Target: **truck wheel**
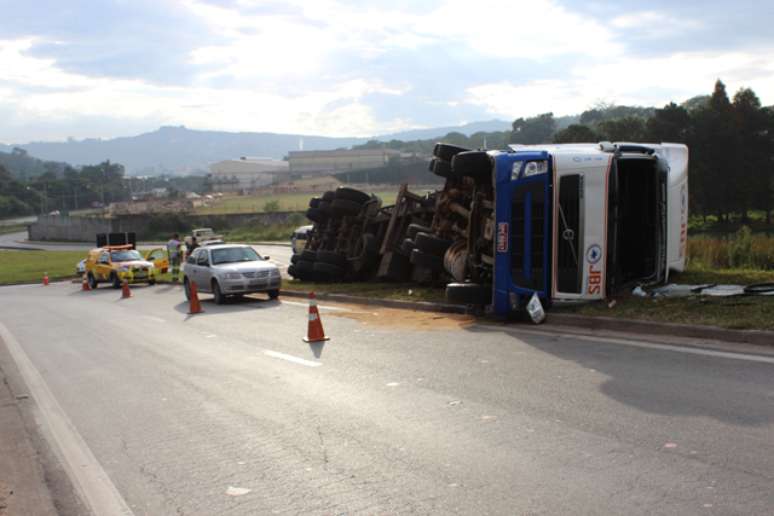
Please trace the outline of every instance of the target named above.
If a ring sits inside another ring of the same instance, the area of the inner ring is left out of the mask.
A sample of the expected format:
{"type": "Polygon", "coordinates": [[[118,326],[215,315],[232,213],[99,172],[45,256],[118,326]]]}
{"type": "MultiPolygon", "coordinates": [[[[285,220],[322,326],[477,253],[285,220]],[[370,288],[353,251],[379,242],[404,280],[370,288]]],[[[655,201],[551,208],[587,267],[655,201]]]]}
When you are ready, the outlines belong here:
{"type": "Polygon", "coordinates": [[[338,267],[344,268],[346,265],[346,257],[343,255],[335,252],[329,251],[319,250],[317,253],[317,258],[316,263],[324,263],[334,265],[338,267]]]}
{"type": "Polygon", "coordinates": [[[428,233],[422,232],[418,232],[414,240],[416,245],[416,248],[425,253],[434,255],[442,258],[446,251],[453,243],[451,240],[444,239],[428,233]]]}
{"type": "Polygon", "coordinates": [[[378,248],[375,235],[369,233],[364,233],[359,239],[355,248],[355,257],[364,261],[367,262],[374,258],[378,252],[378,248]]]}
{"type": "Polygon", "coordinates": [[[309,208],[306,212],[306,217],[310,220],[314,222],[319,223],[323,221],[325,217],[322,211],[318,208],[309,208]]]}
{"type": "Polygon", "coordinates": [[[294,278],[298,277],[297,276],[295,265],[291,264],[288,268],[287,271],[288,275],[292,276],[294,278]]]}
{"type": "Polygon", "coordinates": [[[331,204],[331,210],[334,215],[339,216],[356,216],[361,210],[362,204],[351,200],[340,198],[336,198],[331,204]]]}
{"type": "Polygon", "coordinates": [[[336,193],[333,191],[327,191],[321,197],[322,201],[330,203],[331,202],[336,198],[336,193]]]}
{"type": "Polygon", "coordinates": [[[450,162],[435,158],[431,160],[429,168],[432,173],[440,177],[446,178],[450,178],[452,175],[452,168],[450,162]]]}
{"type": "Polygon", "coordinates": [[[451,162],[451,166],[454,175],[460,177],[465,176],[470,177],[478,182],[491,181],[493,166],[490,156],[485,151],[469,151],[455,155],[451,162]]]}
{"type": "Polygon", "coordinates": [[[320,262],[315,262],[313,266],[314,272],[320,275],[326,279],[333,281],[339,280],[343,278],[346,270],[342,267],[326,263],[320,262]]]}
{"type": "Polygon", "coordinates": [[[303,261],[314,262],[317,258],[317,252],[315,251],[309,250],[305,250],[303,251],[302,251],[297,262],[303,261]]]}
{"type": "Polygon", "coordinates": [[[317,209],[326,217],[330,216],[331,212],[330,201],[326,201],[322,200],[318,203],[317,209]]]}
{"type": "Polygon", "coordinates": [[[98,288],[98,283],[96,279],[92,273],[89,273],[87,277],[89,286],[92,290],[98,288]]]}
{"type": "Polygon", "coordinates": [[[427,268],[434,272],[438,272],[443,270],[443,261],[441,257],[423,252],[418,249],[414,249],[411,253],[410,258],[410,262],[414,265],[427,268]]]}
{"type": "Polygon", "coordinates": [[[306,281],[312,279],[314,272],[314,262],[302,260],[301,259],[294,267],[295,278],[306,281]]]}
{"type": "Polygon", "coordinates": [[[371,197],[366,193],[352,188],[344,187],[339,187],[335,192],[335,196],[337,200],[346,200],[354,202],[361,205],[368,201],[371,197]]]}
{"type": "Polygon", "coordinates": [[[414,241],[410,238],[406,238],[401,244],[400,248],[402,252],[408,256],[412,253],[411,252],[416,248],[414,241]]]}
{"type": "Polygon", "coordinates": [[[385,280],[399,282],[404,282],[408,280],[411,274],[411,266],[408,257],[394,252],[388,252],[382,258],[379,268],[377,278],[385,280]]]}
{"type": "Polygon", "coordinates": [[[312,208],[318,208],[321,201],[321,199],[317,197],[310,199],[309,203],[309,207],[312,208]]]}
{"type": "Polygon", "coordinates": [[[292,254],[290,258],[290,263],[293,264],[297,263],[298,262],[300,258],[300,254],[292,254]]]}
{"type": "Polygon", "coordinates": [[[468,149],[453,145],[441,143],[437,143],[434,148],[433,152],[433,156],[440,159],[445,161],[450,162],[455,155],[462,152],[468,151],[468,149]]]}
{"type": "Polygon", "coordinates": [[[432,233],[432,228],[418,224],[409,224],[406,232],[406,236],[411,239],[414,239],[419,232],[432,233]]]}
{"type": "Polygon", "coordinates": [[[485,285],[474,283],[449,283],[446,288],[446,301],[451,304],[474,305],[487,305],[491,304],[492,294],[492,287],[489,285],[485,285]]]}

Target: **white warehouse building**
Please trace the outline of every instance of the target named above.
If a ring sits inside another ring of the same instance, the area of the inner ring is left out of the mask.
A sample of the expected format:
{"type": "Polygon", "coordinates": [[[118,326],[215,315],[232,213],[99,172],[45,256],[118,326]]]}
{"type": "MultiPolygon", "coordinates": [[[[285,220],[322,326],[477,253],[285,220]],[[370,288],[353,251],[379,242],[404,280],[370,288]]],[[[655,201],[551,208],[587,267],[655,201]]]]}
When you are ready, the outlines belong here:
{"type": "Polygon", "coordinates": [[[241,158],[217,162],[210,165],[213,189],[216,192],[236,192],[252,190],[269,185],[278,180],[282,180],[288,175],[289,167],[288,162],[269,158],[241,157],[241,158]]]}

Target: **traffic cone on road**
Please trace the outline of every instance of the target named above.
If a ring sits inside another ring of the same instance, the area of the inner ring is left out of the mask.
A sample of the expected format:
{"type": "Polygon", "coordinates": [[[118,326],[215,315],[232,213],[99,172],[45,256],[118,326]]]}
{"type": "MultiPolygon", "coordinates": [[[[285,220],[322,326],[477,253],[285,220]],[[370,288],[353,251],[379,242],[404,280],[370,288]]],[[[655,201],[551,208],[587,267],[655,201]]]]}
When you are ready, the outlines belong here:
{"type": "Polygon", "coordinates": [[[198,290],[195,282],[191,281],[189,284],[190,299],[189,310],[188,314],[197,314],[203,312],[198,296],[198,290]]]}
{"type": "Polygon", "coordinates": [[[122,294],[121,298],[128,298],[132,297],[131,291],[128,284],[127,280],[124,280],[122,284],[122,294]]]}
{"type": "Polygon", "coordinates": [[[90,291],[92,290],[89,284],[89,282],[86,274],[84,274],[82,278],[82,291],[90,291]]]}
{"type": "Polygon", "coordinates": [[[49,279],[47,273],[48,272],[44,272],[43,281],[43,286],[48,286],[49,284],[49,279]]]}
{"type": "Polygon", "coordinates": [[[329,337],[325,336],[316,302],[316,298],[314,292],[310,292],[309,299],[310,297],[308,327],[307,335],[303,340],[309,343],[324,341],[329,340],[329,337]]]}

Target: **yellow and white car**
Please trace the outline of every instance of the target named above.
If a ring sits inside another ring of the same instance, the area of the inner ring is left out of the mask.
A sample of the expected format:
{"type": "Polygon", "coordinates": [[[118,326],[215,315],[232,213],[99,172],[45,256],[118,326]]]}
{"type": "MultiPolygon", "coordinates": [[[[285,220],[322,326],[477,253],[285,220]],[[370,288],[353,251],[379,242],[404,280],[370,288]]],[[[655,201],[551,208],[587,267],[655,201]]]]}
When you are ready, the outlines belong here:
{"type": "Polygon", "coordinates": [[[145,252],[145,260],[152,263],[157,273],[163,274],[167,272],[169,268],[169,262],[167,250],[163,248],[156,248],[145,252]]]}
{"type": "Polygon", "coordinates": [[[122,283],[126,280],[129,284],[138,283],[147,283],[153,286],[156,282],[156,272],[154,264],[144,259],[140,253],[133,249],[131,245],[124,245],[120,246],[108,246],[91,250],[88,255],[85,268],[90,288],[97,288],[99,283],[109,282],[116,289],[121,288],[122,283]]]}

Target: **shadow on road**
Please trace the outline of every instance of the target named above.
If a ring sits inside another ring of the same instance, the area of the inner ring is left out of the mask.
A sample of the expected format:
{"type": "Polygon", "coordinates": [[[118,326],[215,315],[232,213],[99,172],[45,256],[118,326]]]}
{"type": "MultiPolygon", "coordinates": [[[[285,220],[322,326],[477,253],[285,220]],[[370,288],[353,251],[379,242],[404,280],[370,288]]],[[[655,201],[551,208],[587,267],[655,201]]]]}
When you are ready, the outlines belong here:
{"type": "Polygon", "coordinates": [[[522,324],[511,324],[501,330],[474,325],[464,328],[471,333],[500,333],[504,345],[520,341],[540,351],[604,374],[608,377],[600,386],[600,392],[617,401],[647,413],[666,415],[709,417],[723,422],[748,426],[761,426],[774,422],[774,404],[771,397],[774,390],[774,366],[769,364],[681,353],[672,351],[638,348],[602,341],[596,342],[557,335],[514,334],[519,328],[532,329],[522,324]]]}
{"type": "Polygon", "coordinates": [[[250,311],[276,308],[281,306],[281,302],[277,300],[262,299],[257,297],[247,296],[232,298],[227,298],[225,303],[221,305],[217,305],[209,294],[204,294],[199,296],[200,301],[203,313],[193,315],[189,314],[189,302],[184,299],[173,307],[176,311],[187,315],[186,320],[192,317],[201,317],[209,315],[229,314],[235,312],[250,311]]]}

